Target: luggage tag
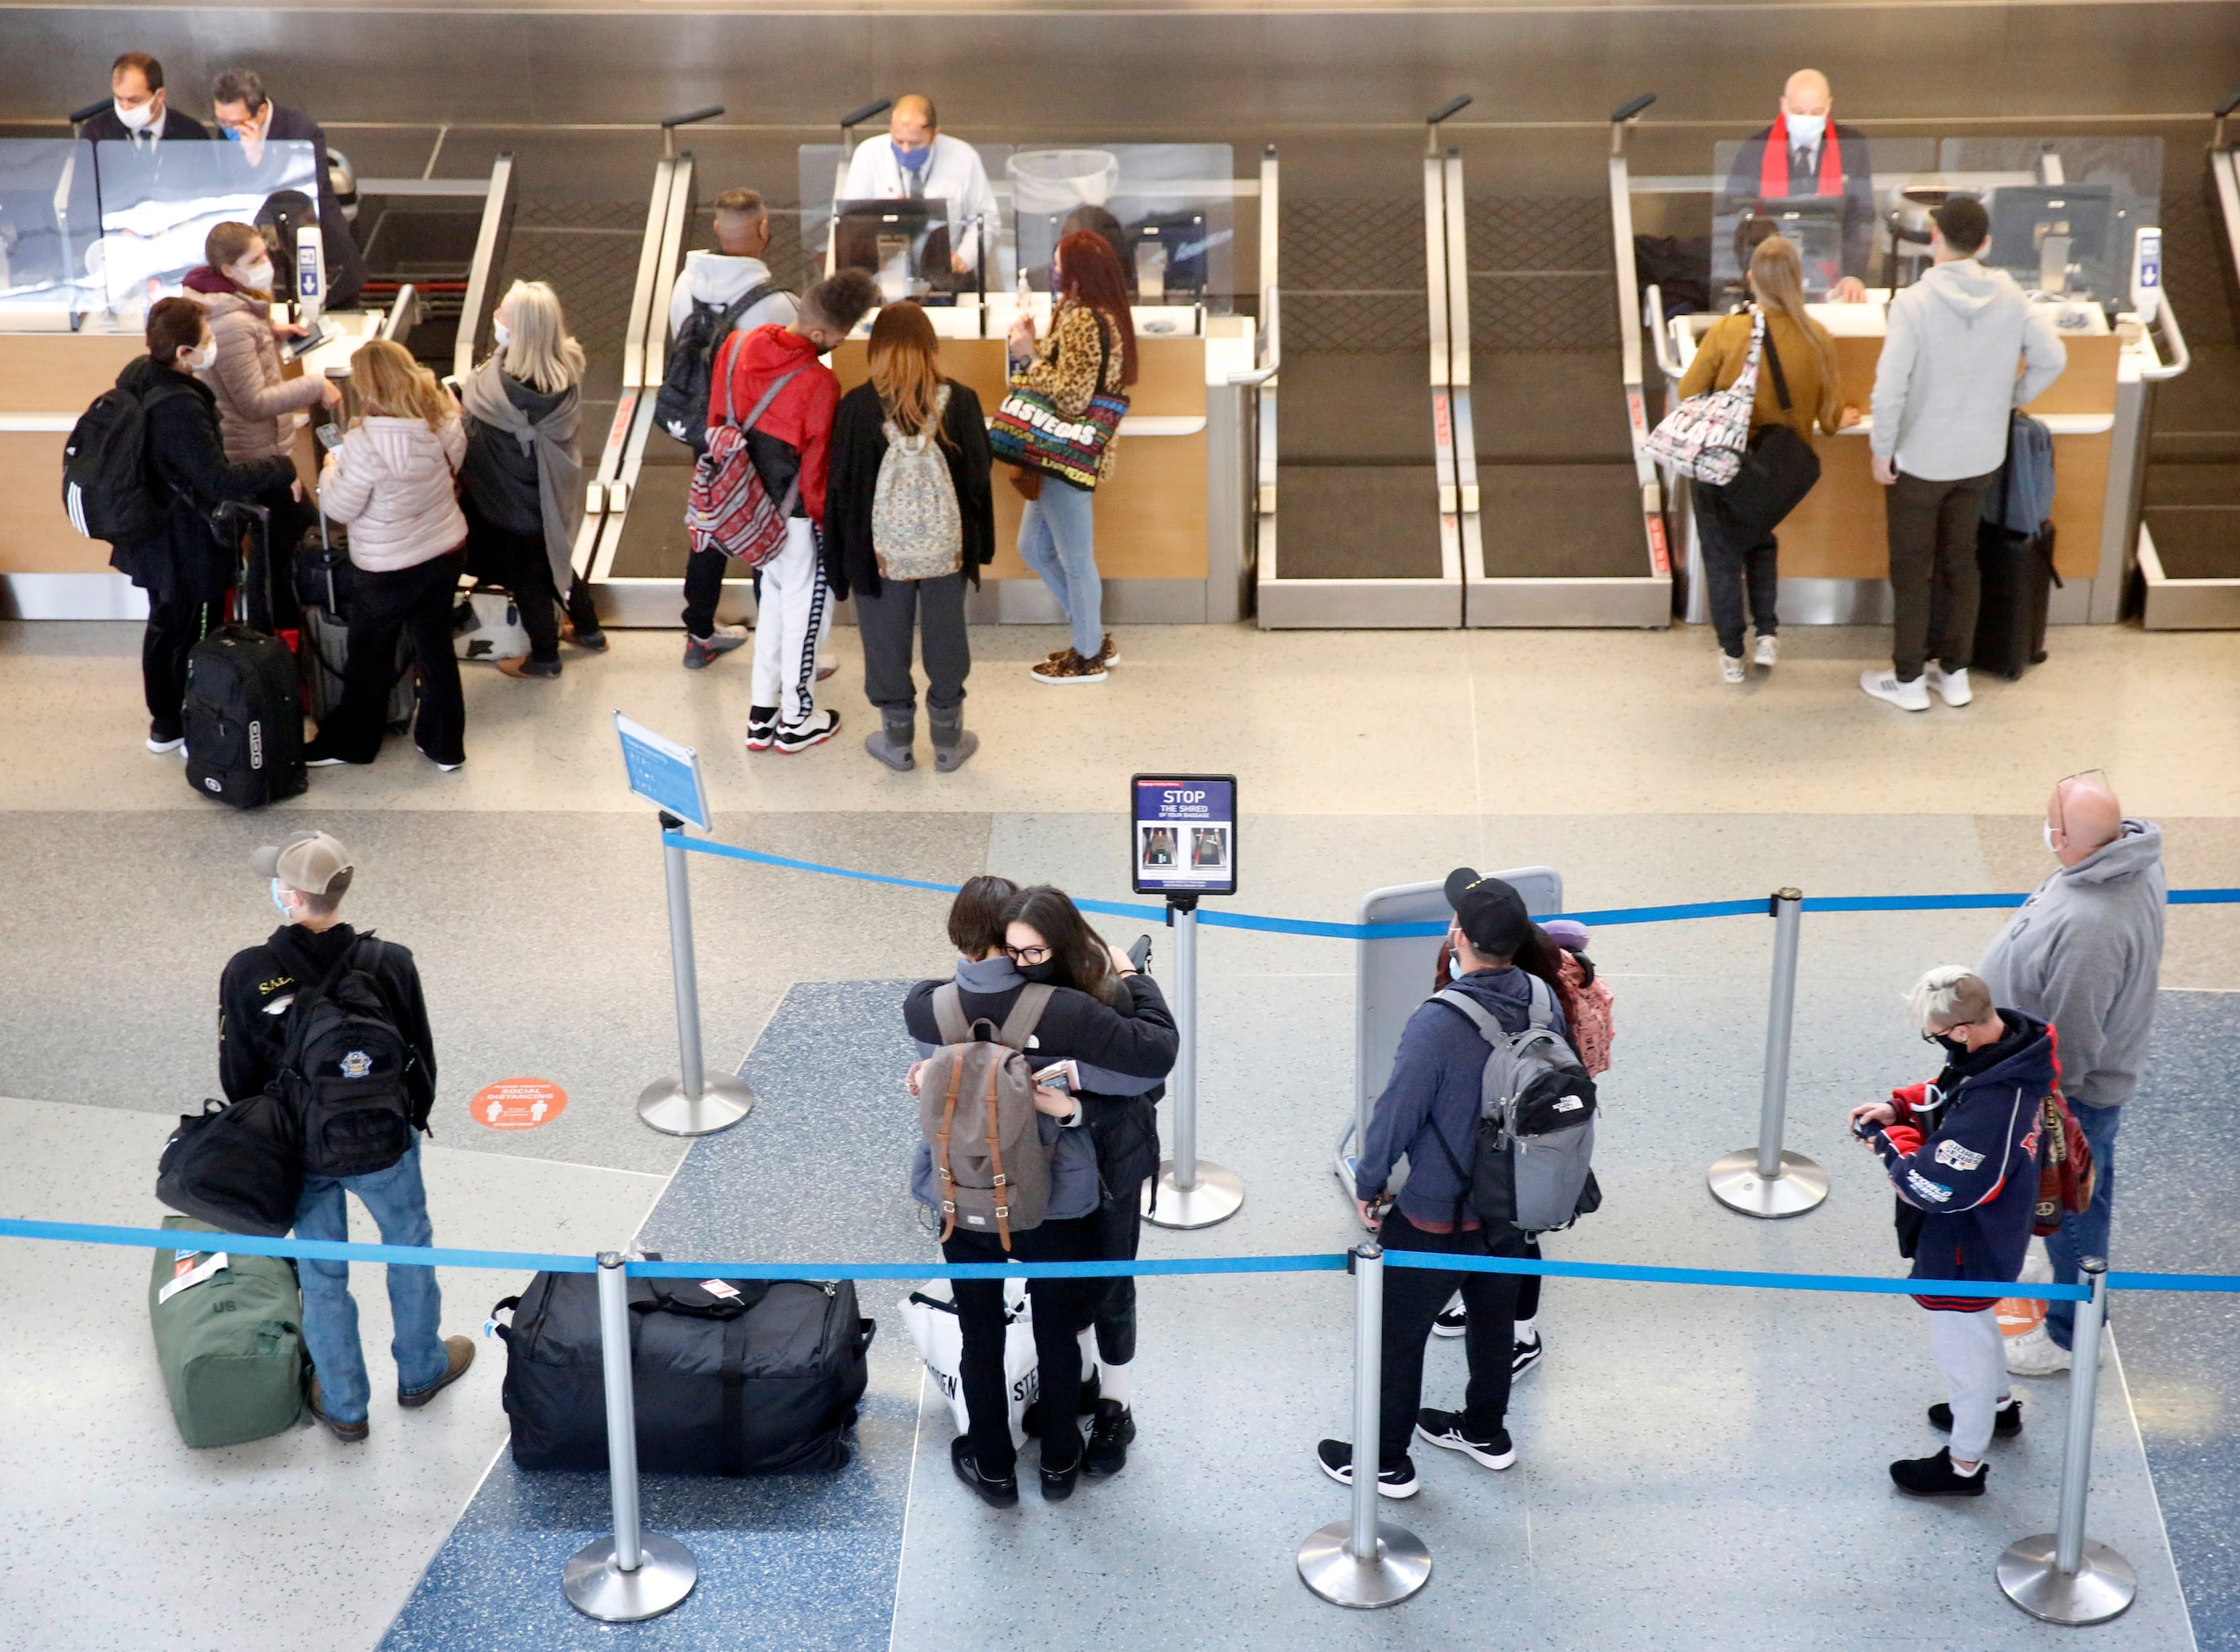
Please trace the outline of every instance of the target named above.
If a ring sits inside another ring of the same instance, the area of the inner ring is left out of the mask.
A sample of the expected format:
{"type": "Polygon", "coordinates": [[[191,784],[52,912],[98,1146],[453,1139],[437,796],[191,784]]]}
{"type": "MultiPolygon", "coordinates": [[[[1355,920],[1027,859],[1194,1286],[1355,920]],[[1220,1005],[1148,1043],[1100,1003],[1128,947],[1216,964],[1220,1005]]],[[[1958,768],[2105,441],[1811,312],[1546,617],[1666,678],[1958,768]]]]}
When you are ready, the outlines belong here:
{"type": "Polygon", "coordinates": [[[728,1300],[738,1298],[742,1294],[737,1289],[726,1282],[719,1279],[709,1279],[698,1282],[699,1288],[720,1299],[728,1300]]]}
{"type": "Polygon", "coordinates": [[[209,1254],[199,1264],[189,1265],[201,1252],[175,1253],[174,1279],[159,1289],[157,1295],[158,1305],[167,1303],[173,1296],[207,1281],[229,1265],[228,1253],[221,1252],[209,1254]]]}

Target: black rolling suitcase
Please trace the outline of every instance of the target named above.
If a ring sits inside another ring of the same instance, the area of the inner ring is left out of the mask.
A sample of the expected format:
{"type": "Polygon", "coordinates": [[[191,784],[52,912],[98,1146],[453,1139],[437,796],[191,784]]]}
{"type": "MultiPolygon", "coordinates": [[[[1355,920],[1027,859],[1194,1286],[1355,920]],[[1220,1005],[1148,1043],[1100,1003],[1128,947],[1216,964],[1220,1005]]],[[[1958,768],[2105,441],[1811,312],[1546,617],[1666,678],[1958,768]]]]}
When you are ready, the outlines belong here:
{"type": "MultiPolygon", "coordinates": [[[[308,530],[294,555],[293,589],[302,614],[300,666],[304,683],[307,709],[315,721],[325,720],[341,701],[348,661],[348,625],[354,601],[356,570],[349,561],[346,530],[329,525],[321,512],[317,526],[308,530]]],[[[395,682],[392,690],[385,726],[392,734],[408,730],[416,709],[418,671],[408,635],[399,634],[395,682]]]]}
{"type": "Polygon", "coordinates": [[[1980,521],[1976,552],[1980,580],[1980,599],[1972,666],[2017,681],[2030,666],[2044,662],[2051,587],[2061,583],[2053,568],[2054,526],[2047,521],[2033,534],[2017,533],[2005,525],[2007,479],[2012,465],[2002,468],[1998,490],[1998,519],[1980,521]]]}
{"type": "MultiPolygon", "coordinates": [[[[740,1475],[831,1471],[845,1464],[846,1440],[867,1380],[866,1356],[875,1323],[860,1317],[852,1282],[635,1279],[629,1281],[637,1448],[641,1469],[652,1473],[740,1475]]],[[[539,1273],[521,1297],[503,1299],[492,1312],[513,1309],[511,1324],[496,1327],[509,1349],[503,1391],[516,1463],[523,1469],[605,1467],[607,1456],[596,1278],[589,1275],[539,1273]]]]}
{"type": "Polygon", "coordinates": [[[255,808],[299,794],[306,789],[301,687],[294,654],[271,632],[269,514],[256,506],[232,506],[227,513],[246,524],[245,571],[238,596],[238,619],[207,634],[189,652],[183,713],[187,781],[197,793],[238,808],[255,808]]]}

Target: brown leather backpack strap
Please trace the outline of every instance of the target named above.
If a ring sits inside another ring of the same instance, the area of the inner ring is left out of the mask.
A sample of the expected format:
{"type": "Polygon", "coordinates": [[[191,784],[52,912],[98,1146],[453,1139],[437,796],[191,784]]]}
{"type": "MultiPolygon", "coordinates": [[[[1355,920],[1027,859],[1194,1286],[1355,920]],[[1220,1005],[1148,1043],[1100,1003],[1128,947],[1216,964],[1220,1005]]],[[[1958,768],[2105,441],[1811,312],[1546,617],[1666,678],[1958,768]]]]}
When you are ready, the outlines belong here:
{"type": "Polygon", "coordinates": [[[1010,1188],[1001,1158],[998,1119],[998,1081],[1000,1064],[990,1063],[985,1104],[988,1144],[993,1173],[995,1211],[1002,1249],[1007,1254],[1012,1248],[1008,1219],[1010,1188]]]}
{"type": "Polygon", "coordinates": [[[949,1166],[949,1146],[957,1100],[961,1064],[953,1059],[945,1098],[944,1111],[935,1152],[935,1168],[941,1182],[944,1224],[939,1241],[944,1244],[954,1233],[955,1226],[955,1180],[949,1166]]]}
{"type": "Polygon", "coordinates": [[[1011,1011],[996,1035],[998,1042],[1012,1049],[1023,1050],[1055,994],[1056,988],[1050,984],[1031,983],[1023,987],[1011,1011]]]}
{"type": "Polygon", "coordinates": [[[971,1042],[972,1034],[970,1026],[963,1012],[961,988],[952,981],[940,984],[930,998],[938,1032],[944,1043],[955,1044],[971,1042]]]}

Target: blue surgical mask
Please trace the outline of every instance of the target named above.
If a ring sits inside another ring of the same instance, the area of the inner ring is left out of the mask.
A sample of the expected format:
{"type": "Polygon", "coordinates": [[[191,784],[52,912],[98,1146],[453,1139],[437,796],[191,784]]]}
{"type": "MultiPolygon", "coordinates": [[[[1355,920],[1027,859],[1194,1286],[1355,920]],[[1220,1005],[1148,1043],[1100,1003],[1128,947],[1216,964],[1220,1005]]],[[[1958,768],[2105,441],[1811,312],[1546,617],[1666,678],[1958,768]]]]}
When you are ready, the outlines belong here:
{"type": "Polygon", "coordinates": [[[929,162],[933,149],[930,143],[925,146],[913,150],[904,150],[898,144],[894,151],[899,164],[909,171],[915,172],[923,170],[929,162]]]}
{"type": "Polygon", "coordinates": [[[277,877],[270,881],[270,893],[274,904],[283,918],[292,922],[294,915],[282,895],[282,887],[277,877]]]}

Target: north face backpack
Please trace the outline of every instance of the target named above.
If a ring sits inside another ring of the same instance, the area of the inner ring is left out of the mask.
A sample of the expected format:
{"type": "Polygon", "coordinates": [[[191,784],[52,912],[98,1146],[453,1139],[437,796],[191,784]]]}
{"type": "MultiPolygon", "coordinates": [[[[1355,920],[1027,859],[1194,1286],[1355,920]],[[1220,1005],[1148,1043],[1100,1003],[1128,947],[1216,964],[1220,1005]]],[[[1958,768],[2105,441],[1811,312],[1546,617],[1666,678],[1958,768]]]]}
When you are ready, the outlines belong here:
{"type": "Polygon", "coordinates": [[[1600,1195],[1591,1169],[1597,1088],[1568,1042],[1549,1026],[1554,999],[1543,980],[1530,976],[1529,1027],[1512,1038],[1487,1008],[1466,993],[1450,987],[1434,998],[1468,1017],[1490,1048],[1482,1075],[1481,1113],[1473,1162],[1467,1174],[1451,1146],[1440,1137],[1440,1145],[1468,1188],[1468,1206],[1484,1223],[1534,1234],[1562,1227],[1599,1207],[1600,1195]]]}
{"type": "Polygon", "coordinates": [[[118,386],[100,393],[77,422],[65,443],[62,472],[62,503],[71,525],[84,537],[122,545],[153,537],[161,530],[164,515],[157,496],[150,486],[145,458],[146,414],[150,405],[175,388],[163,385],[148,398],[118,386]]]}
{"type": "Polygon", "coordinates": [[[289,1012],[288,1041],[276,1082],[297,1115],[306,1177],[344,1178],[372,1173],[393,1166],[412,1145],[414,1107],[408,1075],[418,1060],[394,1019],[370,968],[384,944],[368,932],[359,937],[322,983],[299,990],[289,1012]]]}
{"type": "Polygon", "coordinates": [[[766,389],[742,424],[731,416],[727,383],[723,420],[708,433],[706,447],[696,462],[688,491],[685,525],[692,550],[714,550],[758,568],[777,555],[787,544],[787,523],[800,490],[798,473],[780,501],[772,501],[751,457],[747,435],[777,396],[802,369],[797,368],[779,377],[766,389]]]}
{"type": "Polygon", "coordinates": [[[1008,1253],[1013,1235],[1041,1225],[1050,1195],[1050,1151],[1040,1139],[1032,1066],[1022,1050],[1056,990],[1046,984],[1028,984],[999,1029],[985,1020],[966,1023],[958,987],[952,981],[935,990],[932,1005],[944,1043],[922,1066],[919,1092],[921,1129],[929,1147],[944,1220],[941,1238],[945,1242],[958,1227],[996,1234],[1008,1253]]]}
{"type": "Polygon", "coordinates": [[[950,386],[940,385],[930,427],[914,435],[905,435],[890,418],[882,424],[887,445],[876,477],[871,517],[872,543],[882,580],[912,581],[941,577],[959,571],[962,566],[962,520],[954,480],[934,428],[948,406],[950,386]]]}
{"type": "Polygon", "coordinates": [[[753,287],[727,308],[696,300],[671,344],[655,405],[655,420],[672,437],[691,446],[696,455],[706,451],[713,365],[716,354],[742,316],[765,298],[784,289],[772,279],[753,287]]]}

